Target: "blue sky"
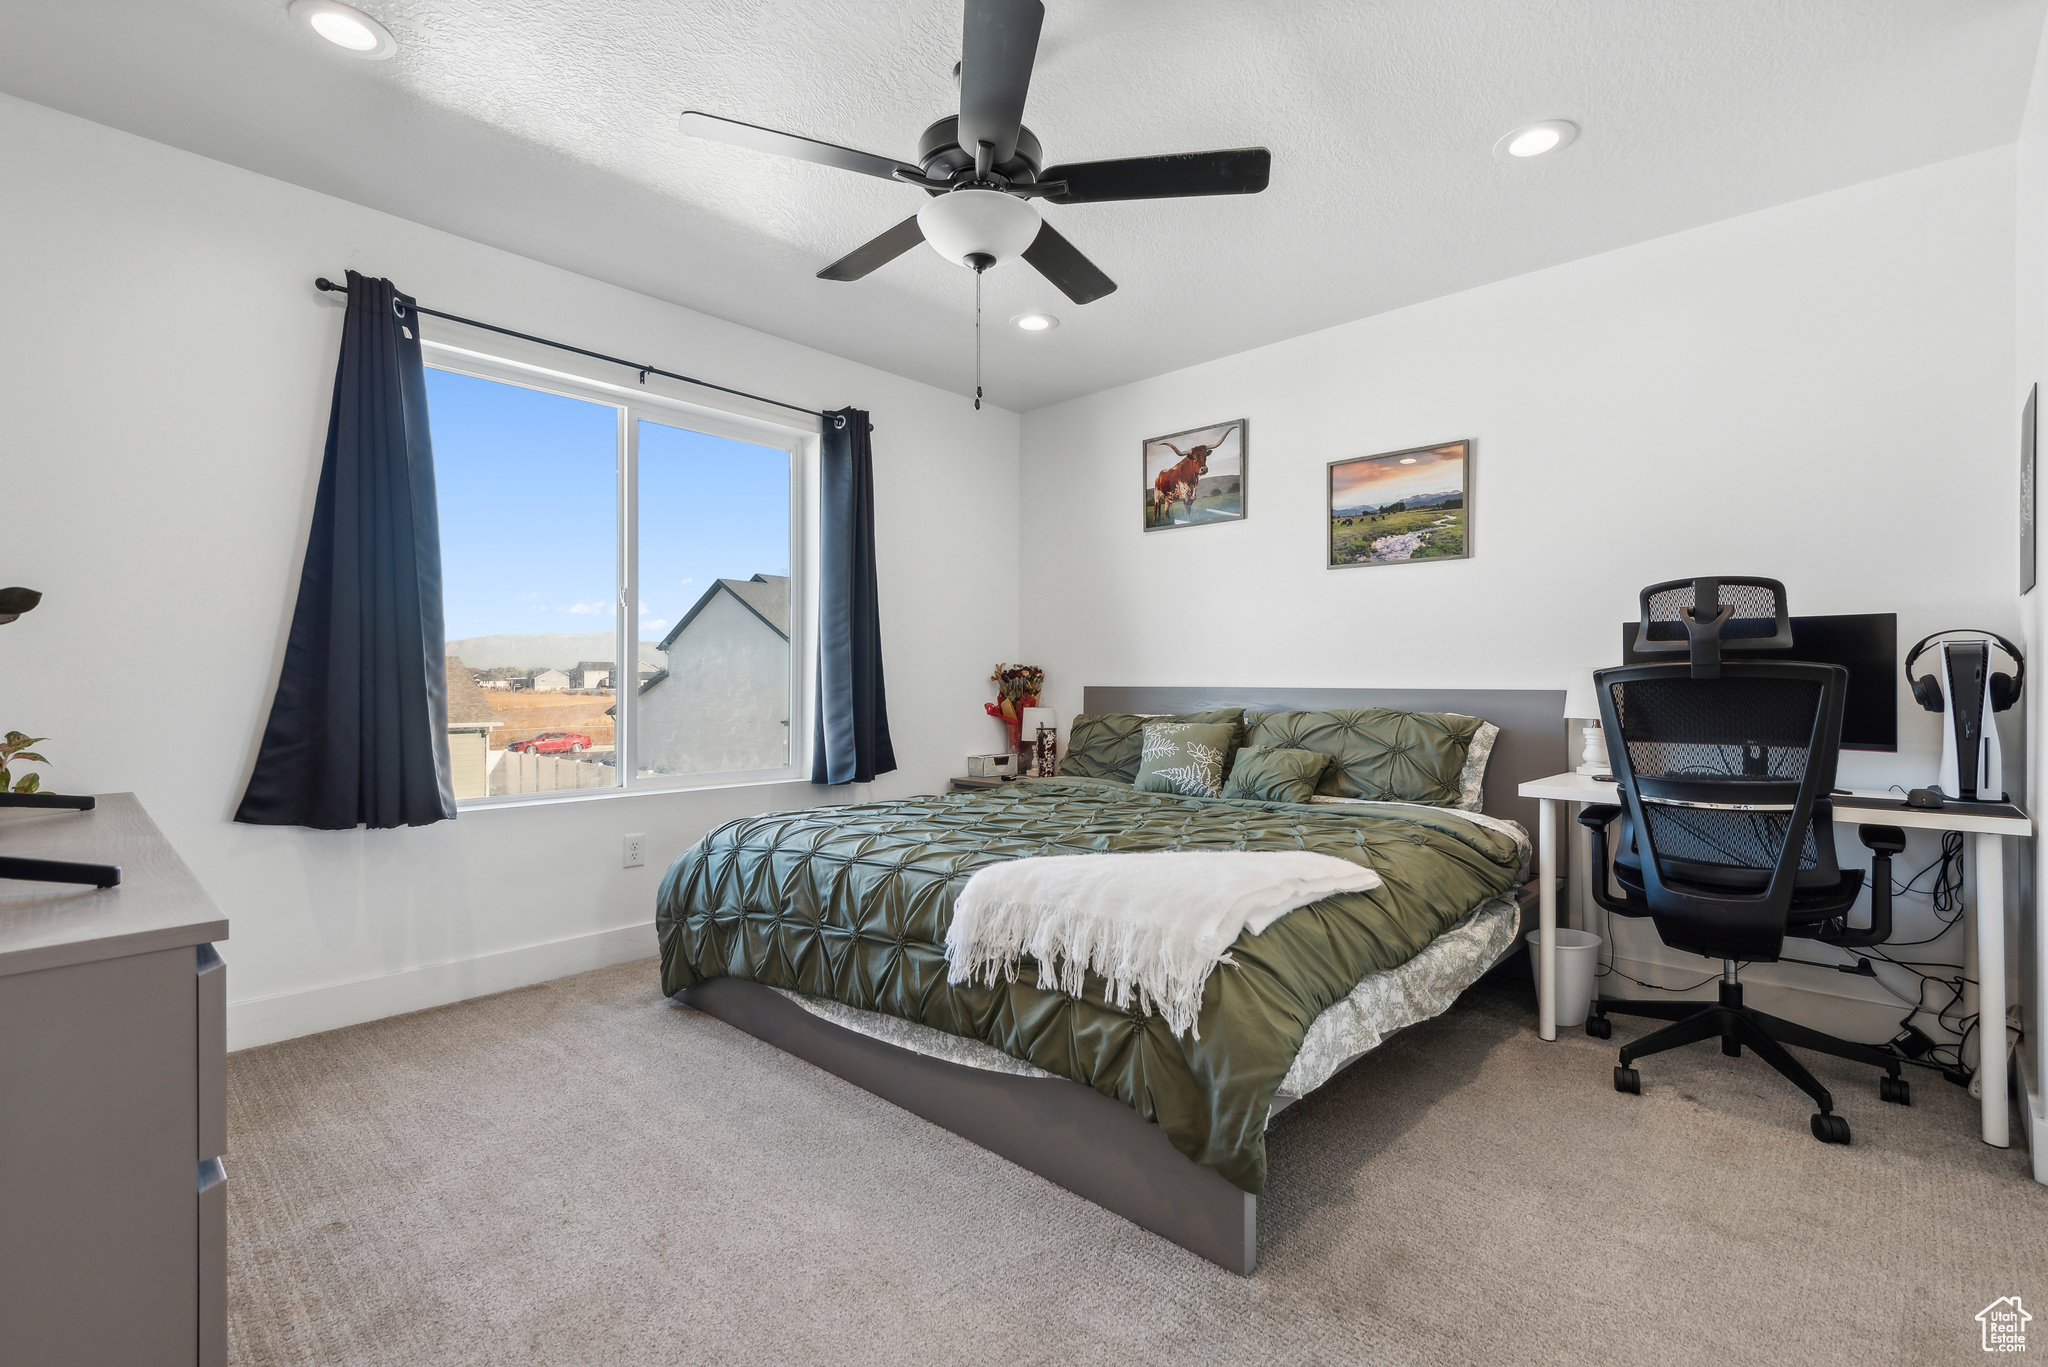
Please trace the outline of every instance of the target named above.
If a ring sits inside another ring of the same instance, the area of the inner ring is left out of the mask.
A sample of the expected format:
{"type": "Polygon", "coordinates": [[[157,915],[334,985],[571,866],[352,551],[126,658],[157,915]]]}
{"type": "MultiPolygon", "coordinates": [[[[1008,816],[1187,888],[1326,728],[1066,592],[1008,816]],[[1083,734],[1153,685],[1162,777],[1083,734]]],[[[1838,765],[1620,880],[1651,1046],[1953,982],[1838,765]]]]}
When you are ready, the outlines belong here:
{"type": "MultiPolygon", "coordinates": [[[[609,629],[615,618],[617,410],[609,406],[429,368],[426,373],[441,525],[446,635],[450,640],[498,633],[587,632],[609,629]]],[[[640,439],[641,640],[658,641],[715,578],[788,573],[788,455],[783,451],[643,421],[640,439]]]]}

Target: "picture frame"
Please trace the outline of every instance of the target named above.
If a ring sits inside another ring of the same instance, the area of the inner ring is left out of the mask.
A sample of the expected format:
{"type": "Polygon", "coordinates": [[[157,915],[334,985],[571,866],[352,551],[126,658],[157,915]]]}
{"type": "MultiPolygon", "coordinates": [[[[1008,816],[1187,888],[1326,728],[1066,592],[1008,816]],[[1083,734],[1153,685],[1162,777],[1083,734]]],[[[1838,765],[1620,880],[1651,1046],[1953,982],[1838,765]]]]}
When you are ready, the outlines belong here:
{"type": "Polygon", "coordinates": [[[1145,439],[1141,444],[1141,472],[1144,478],[1143,530],[1149,532],[1245,520],[1248,477],[1248,419],[1240,418],[1145,439]]]}
{"type": "Polygon", "coordinates": [[[1326,484],[1326,565],[1333,569],[1471,559],[1472,468],[1475,443],[1471,438],[1328,462],[1326,484]]]}

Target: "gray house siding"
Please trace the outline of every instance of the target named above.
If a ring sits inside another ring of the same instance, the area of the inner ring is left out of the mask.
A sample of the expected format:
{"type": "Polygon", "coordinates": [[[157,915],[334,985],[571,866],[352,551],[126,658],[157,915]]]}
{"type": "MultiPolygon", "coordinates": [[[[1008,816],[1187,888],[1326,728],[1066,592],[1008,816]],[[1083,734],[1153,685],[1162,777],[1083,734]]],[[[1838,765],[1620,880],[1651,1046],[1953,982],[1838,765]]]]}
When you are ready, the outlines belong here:
{"type": "Polygon", "coordinates": [[[760,582],[722,580],[715,584],[662,646],[668,661],[666,673],[644,686],[639,705],[638,755],[641,772],[679,775],[773,769],[788,765],[790,754],[790,649],[786,634],[786,587],[781,594],[781,623],[771,622],[759,609],[777,607],[760,582]],[[743,588],[755,602],[741,598],[743,588]]]}

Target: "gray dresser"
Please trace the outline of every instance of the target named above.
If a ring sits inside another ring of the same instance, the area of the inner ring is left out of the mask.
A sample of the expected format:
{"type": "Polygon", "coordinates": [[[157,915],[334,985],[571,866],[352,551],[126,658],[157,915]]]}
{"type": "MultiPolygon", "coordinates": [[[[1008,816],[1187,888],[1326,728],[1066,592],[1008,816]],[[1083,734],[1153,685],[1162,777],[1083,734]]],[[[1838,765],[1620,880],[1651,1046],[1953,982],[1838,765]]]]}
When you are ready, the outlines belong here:
{"type": "Polygon", "coordinates": [[[122,884],[108,889],[0,880],[0,1359],[6,1366],[224,1363],[226,1358],[225,1235],[225,968],[212,943],[227,938],[227,922],[132,795],[102,795],[94,812],[0,810],[0,854],[121,865],[122,884]]]}

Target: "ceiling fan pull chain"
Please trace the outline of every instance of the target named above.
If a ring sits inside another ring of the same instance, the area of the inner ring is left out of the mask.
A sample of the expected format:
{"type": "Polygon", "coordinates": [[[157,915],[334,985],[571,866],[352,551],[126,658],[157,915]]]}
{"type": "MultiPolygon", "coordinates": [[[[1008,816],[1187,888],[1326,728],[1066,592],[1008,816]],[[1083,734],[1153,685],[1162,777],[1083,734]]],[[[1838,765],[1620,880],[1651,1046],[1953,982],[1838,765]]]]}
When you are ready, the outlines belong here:
{"type": "Polygon", "coordinates": [[[982,272],[978,270],[975,273],[975,345],[976,381],[975,410],[980,411],[982,395],[982,272]]]}

